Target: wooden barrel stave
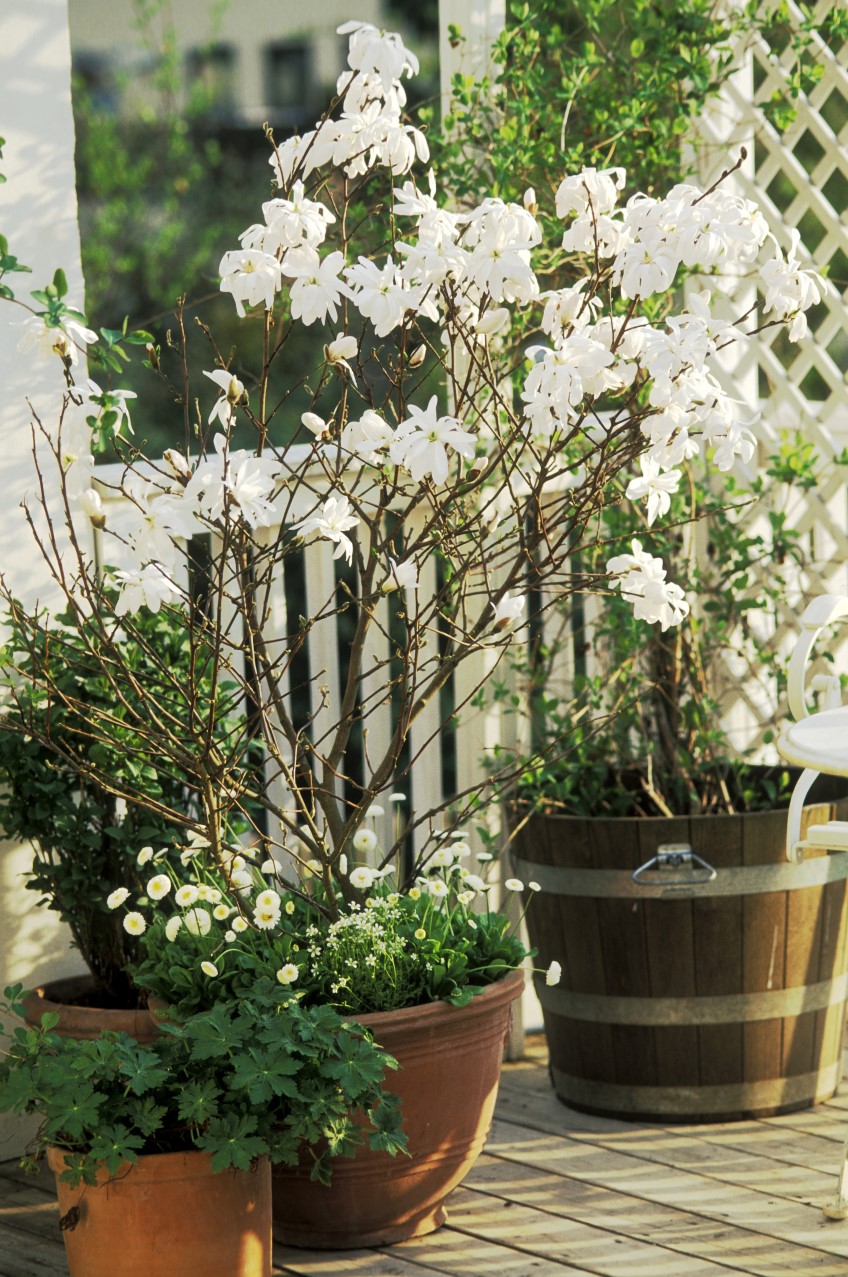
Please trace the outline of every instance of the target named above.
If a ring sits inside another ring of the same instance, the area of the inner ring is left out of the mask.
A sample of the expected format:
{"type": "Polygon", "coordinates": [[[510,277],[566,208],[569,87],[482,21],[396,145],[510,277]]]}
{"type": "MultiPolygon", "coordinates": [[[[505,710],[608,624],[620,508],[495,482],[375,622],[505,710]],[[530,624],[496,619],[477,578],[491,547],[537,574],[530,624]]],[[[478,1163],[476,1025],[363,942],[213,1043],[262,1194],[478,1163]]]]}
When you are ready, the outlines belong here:
{"type": "MultiPolygon", "coordinates": [[[[563,963],[563,989],[604,999],[680,999],[685,1010],[680,1023],[650,1024],[579,1019],[545,1010],[552,1069],[561,1098],[575,1106],[626,1117],[696,1121],[793,1111],[831,1095],[840,1075],[846,1003],[844,981],[836,1003],[774,1017],[714,1023],[686,1023],[685,1006],[713,998],[815,988],[820,1002],[829,996],[825,982],[845,974],[848,961],[848,889],[844,880],[800,888],[674,900],[555,895],[535,896],[530,912],[531,939],[539,950],[541,966],[555,957],[563,963]]],[[[515,848],[522,861],[569,870],[633,870],[650,858],[663,842],[686,842],[716,869],[784,864],[785,811],[748,816],[634,821],[535,817],[516,838],[515,848]]],[[[805,824],[848,818],[848,801],[837,812],[832,803],[818,803],[805,813],[805,824]]]]}

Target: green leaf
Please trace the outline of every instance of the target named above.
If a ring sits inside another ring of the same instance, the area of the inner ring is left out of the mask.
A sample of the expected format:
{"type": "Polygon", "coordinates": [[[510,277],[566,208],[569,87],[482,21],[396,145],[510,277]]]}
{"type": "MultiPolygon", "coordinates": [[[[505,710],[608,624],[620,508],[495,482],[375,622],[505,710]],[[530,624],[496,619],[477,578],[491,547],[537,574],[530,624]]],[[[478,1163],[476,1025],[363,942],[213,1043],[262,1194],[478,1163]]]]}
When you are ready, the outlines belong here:
{"type": "Polygon", "coordinates": [[[67,280],[64,271],[58,267],[54,274],[53,281],[53,286],[59,298],[63,297],[67,295],[68,289],[67,280]]]}

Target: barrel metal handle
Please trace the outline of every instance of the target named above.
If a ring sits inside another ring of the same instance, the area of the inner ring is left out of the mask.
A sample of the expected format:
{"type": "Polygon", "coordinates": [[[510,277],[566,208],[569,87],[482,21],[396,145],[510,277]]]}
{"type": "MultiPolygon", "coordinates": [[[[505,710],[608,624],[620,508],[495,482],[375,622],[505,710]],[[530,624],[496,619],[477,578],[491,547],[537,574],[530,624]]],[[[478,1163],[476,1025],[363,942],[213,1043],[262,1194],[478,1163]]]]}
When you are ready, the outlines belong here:
{"type": "Polygon", "coordinates": [[[713,881],[717,878],[717,871],[701,857],[694,853],[690,845],[681,843],[679,844],[665,844],[658,847],[656,855],[633,872],[632,879],[634,883],[646,885],[645,876],[652,872],[659,873],[672,886],[688,887],[713,881]]]}

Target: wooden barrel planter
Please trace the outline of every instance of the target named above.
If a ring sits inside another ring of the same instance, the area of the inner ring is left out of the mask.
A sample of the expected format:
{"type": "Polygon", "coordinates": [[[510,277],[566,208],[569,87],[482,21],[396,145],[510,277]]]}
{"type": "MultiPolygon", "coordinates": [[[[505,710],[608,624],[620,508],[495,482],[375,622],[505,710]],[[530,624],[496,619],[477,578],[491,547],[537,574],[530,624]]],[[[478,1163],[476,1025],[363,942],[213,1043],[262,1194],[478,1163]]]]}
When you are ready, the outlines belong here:
{"type": "MultiPolygon", "coordinates": [[[[550,1051],[552,1081],[559,1097],[572,1107],[622,1118],[696,1122],[775,1115],[806,1107],[831,1097],[840,1081],[848,988],[848,853],[809,852],[800,866],[785,861],[786,810],[741,815],[666,819],[592,819],[534,814],[513,835],[513,870],[525,882],[539,883],[526,916],[539,967],[561,961],[562,983],[552,988],[536,977],[550,1051]],[[647,871],[636,884],[631,876],[666,844],[684,844],[717,871],[713,882],[694,883],[701,870],[647,871]]],[[[820,801],[805,809],[804,826],[848,817],[848,801],[820,801]]],[[[822,777],[815,791],[827,798],[846,791],[822,777]]]]}

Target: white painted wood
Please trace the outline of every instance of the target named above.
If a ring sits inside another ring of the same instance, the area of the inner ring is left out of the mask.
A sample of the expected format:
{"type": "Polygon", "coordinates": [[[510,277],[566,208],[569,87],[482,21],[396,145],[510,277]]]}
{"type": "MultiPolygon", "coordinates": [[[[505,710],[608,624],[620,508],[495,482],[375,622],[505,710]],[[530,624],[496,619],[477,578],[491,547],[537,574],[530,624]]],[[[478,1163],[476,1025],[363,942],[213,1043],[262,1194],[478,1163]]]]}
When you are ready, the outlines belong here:
{"type": "MultiPolygon", "coordinates": [[[[333,727],[339,720],[342,693],[339,660],[335,574],[330,544],[315,539],[305,547],[305,568],[307,613],[310,618],[317,618],[309,634],[311,726],[309,734],[317,753],[319,773],[322,765],[321,761],[332,746],[333,727]]],[[[339,784],[337,779],[335,787],[338,793],[339,784]]]]}
{"type": "MultiPolygon", "coordinates": [[[[415,820],[440,803],[442,798],[442,751],[441,733],[442,721],[438,694],[428,702],[412,724],[409,737],[412,762],[412,797],[415,820]]],[[[430,620],[423,634],[424,641],[419,645],[418,667],[413,672],[413,684],[407,690],[414,700],[437,671],[439,662],[438,638],[434,630],[439,618],[433,615],[432,603],[437,593],[437,571],[435,558],[431,557],[420,567],[418,591],[406,590],[406,609],[411,619],[420,614],[430,620]]],[[[440,827],[437,819],[416,825],[413,837],[413,847],[416,857],[420,854],[434,829],[440,827]]],[[[419,530],[421,511],[417,509],[405,531],[409,542],[414,542],[419,530]]]]}
{"type": "MultiPolygon", "coordinates": [[[[68,279],[70,300],[82,307],[83,295],[74,178],[74,137],[70,98],[70,59],[66,0],[6,0],[0,9],[0,133],[7,139],[0,168],[8,180],[0,186],[0,232],[9,240],[10,252],[33,267],[33,275],[12,275],[8,281],[19,296],[26,298],[30,287],[43,287],[61,265],[68,279]]],[[[23,314],[16,307],[0,303],[0,438],[0,487],[4,496],[0,512],[0,565],[26,605],[53,597],[48,576],[37,554],[18,505],[34,489],[27,398],[47,423],[55,414],[61,395],[61,364],[22,359],[18,351],[23,314]]],[[[35,907],[35,895],[23,888],[22,879],[33,862],[30,848],[0,845],[0,975],[3,984],[23,979],[30,983],[82,970],[81,959],[69,947],[69,933],[48,910],[35,907]]],[[[22,1151],[32,1125],[4,1118],[0,1120],[0,1141],[7,1157],[22,1151]]]]}

